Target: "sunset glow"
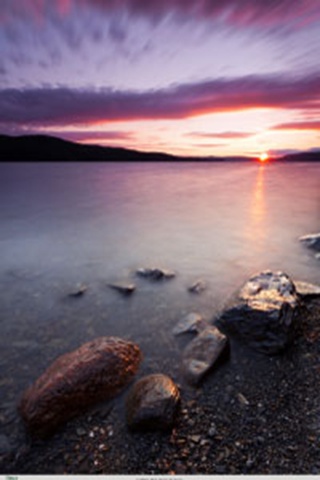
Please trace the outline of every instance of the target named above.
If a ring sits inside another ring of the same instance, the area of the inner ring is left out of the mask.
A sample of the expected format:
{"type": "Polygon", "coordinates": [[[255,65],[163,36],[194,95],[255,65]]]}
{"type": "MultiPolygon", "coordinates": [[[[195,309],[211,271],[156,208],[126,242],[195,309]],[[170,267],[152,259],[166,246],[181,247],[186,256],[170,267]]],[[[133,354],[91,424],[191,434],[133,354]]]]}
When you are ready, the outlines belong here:
{"type": "Polygon", "coordinates": [[[259,156],[259,161],[261,162],[265,162],[269,160],[269,156],[268,153],[265,152],[263,153],[259,156]]]}
{"type": "Polygon", "coordinates": [[[0,63],[0,133],[16,135],[44,133],[80,142],[196,156],[247,155],[257,158],[261,150],[268,149],[269,153],[276,156],[295,151],[319,148],[320,78],[318,55],[320,47],[320,2],[313,0],[267,2],[260,0],[231,0],[191,2],[184,0],[164,0],[156,3],[145,0],[102,1],[98,0],[11,0],[0,3],[1,58],[0,63]]]}

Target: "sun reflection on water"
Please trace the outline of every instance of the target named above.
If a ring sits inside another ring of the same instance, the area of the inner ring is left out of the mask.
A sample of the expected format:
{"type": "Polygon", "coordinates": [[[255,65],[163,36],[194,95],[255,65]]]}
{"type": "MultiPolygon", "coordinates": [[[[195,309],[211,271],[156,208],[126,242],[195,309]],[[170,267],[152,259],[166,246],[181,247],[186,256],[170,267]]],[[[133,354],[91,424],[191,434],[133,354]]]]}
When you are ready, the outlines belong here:
{"type": "Polygon", "coordinates": [[[266,167],[265,164],[260,164],[258,170],[252,193],[252,197],[248,225],[248,235],[252,242],[252,248],[261,250],[263,247],[267,236],[266,227],[266,210],[265,187],[265,171],[266,167]]]}

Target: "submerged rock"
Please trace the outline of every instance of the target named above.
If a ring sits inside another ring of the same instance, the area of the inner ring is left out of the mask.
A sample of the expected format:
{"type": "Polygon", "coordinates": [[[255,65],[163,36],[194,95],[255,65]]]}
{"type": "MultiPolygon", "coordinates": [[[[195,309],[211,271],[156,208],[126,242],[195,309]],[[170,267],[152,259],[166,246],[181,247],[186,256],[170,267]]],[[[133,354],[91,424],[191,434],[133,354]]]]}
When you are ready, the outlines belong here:
{"type": "Polygon", "coordinates": [[[139,268],[136,272],[137,275],[146,278],[153,280],[171,279],[172,278],[176,275],[174,271],[159,268],[155,267],[152,267],[148,268],[139,268]]]}
{"type": "Polygon", "coordinates": [[[201,380],[204,375],[214,364],[226,346],[227,344],[227,338],[219,329],[212,325],[206,328],[195,338],[188,345],[185,349],[183,355],[183,373],[187,381],[192,384],[196,384],[201,380]]]}
{"type": "Polygon", "coordinates": [[[188,291],[192,293],[196,293],[198,294],[202,292],[206,289],[206,283],[202,280],[197,280],[197,281],[193,283],[189,288],[188,286],[188,291]]]}
{"type": "Polygon", "coordinates": [[[130,391],[126,403],[126,410],[127,424],[131,429],[152,430],[156,429],[165,430],[172,428],[180,397],[179,389],[176,385],[168,376],[161,374],[154,374],[144,377],[136,382],[130,391]]]}
{"type": "Polygon", "coordinates": [[[40,377],[23,394],[19,408],[22,417],[26,425],[32,434],[46,436],[51,433],[60,425],[72,417],[82,412],[88,407],[96,402],[110,399],[118,393],[127,385],[137,371],[141,358],[141,353],[139,347],[133,343],[116,337],[100,337],[83,345],[78,349],[58,357],[40,377]]]}
{"type": "Polygon", "coordinates": [[[177,335],[189,332],[193,332],[198,333],[202,330],[204,329],[207,324],[199,313],[192,312],[187,315],[180,320],[173,330],[173,335],[177,335]]]}
{"type": "Polygon", "coordinates": [[[320,296],[320,286],[318,285],[313,284],[301,281],[295,281],[294,283],[296,290],[297,294],[303,297],[307,297],[320,296]]]}
{"type": "Polygon", "coordinates": [[[294,321],[298,313],[299,302],[294,284],[288,276],[282,272],[273,273],[270,271],[265,271],[249,279],[238,293],[231,300],[220,316],[217,320],[217,324],[228,332],[238,334],[249,346],[266,354],[276,354],[285,348],[292,337],[294,330],[294,321]]]}
{"type": "Polygon", "coordinates": [[[319,252],[320,252],[320,233],[317,233],[313,234],[308,234],[300,237],[299,240],[304,243],[307,247],[315,250],[319,252]]]}
{"type": "Polygon", "coordinates": [[[135,291],[136,287],[133,283],[129,283],[119,282],[117,283],[113,283],[109,284],[109,287],[118,291],[124,295],[130,295],[135,291]]]}

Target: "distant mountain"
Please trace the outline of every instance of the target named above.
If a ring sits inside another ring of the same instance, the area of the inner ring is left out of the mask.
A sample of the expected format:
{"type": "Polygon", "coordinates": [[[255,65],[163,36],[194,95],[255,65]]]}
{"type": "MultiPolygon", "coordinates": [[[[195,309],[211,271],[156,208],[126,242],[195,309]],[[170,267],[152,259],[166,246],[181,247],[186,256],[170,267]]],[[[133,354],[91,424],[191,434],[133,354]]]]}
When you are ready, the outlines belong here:
{"type": "Polygon", "coordinates": [[[284,156],[278,159],[278,160],[282,161],[297,162],[315,162],[320,161],[320,149],[319,151],[309,152],[305,152],[290,154],[284,156]]]}
{"type": "Polygon", "coordinates": [[[30,135],[15,137],[4,135],[0,135],[0,161],[89,161],[133,161],[160,160],[165,161],[174,160],[176,157],[160,153],[148,153],[135,151],[122,148],[104,147],[93,145],[78,144],[58,138],[44,135],[30,135]]]}
{"type": "MultiPolygon", "coordinates": [[[[106,147],[95,145],[80,144],[50,136],[42,135],[10,136],[6,135],[0,135],[0,160],[3,161],[130,161],[217,161],[221,162],[226,161],[252,161],[252,158],[243,156],[217,157],[182,157],[156,152],[141,152],[124,148],[106,147]]],[[[318,152],[307,152],[287,155],[276,160],[278,161],[320,161],[320,151],[318,152]]]]}

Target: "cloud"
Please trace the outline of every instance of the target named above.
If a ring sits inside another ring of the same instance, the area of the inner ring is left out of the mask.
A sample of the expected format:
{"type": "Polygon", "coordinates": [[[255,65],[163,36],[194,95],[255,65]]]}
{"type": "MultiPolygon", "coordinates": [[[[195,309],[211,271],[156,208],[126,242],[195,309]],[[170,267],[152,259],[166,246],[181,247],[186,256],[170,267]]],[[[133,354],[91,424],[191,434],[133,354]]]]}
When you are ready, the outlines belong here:
{"type": "Polygon", "coordinates": [[[185,135],[189,136],[201,138],[205,138],[212,139],[216,138],[221,139],[236,139],[247,138],[252,136],[256,134],[252,132],[225,131],[227,132],[214,133],[206,132],[191,132],[185,135]]]}
{"type": "Polygon", "coordinates": [[[37,125],[75,125],[118,121],[155,119],[182,119],[207,114],[236,111],[256,108],[309,109],[319,108],[320,86],[320,75],[299,78],[270,76],[252,76],[232,79],[221,79],[173,86],[168,88],[143,92],[137,91],[120,91],[109,89],[74,89],[63,87],[47,88],[4,89],[0,91],[0,122],[37,125]]]}
{"type": "Polygon", "coordinates": [[[274,130],[320,130],[320,121],[302,121],[298,122],[293,122],[283,123],[276,125],[271,128],[274,130]]]}
{"type": "Polygon", "coordinates": [[[143,17],[153,22],[158,22],[169,16],[175,16],[179,21],[198,20],[219,20],[232,26],[246,27],[252,25],[271,27],[282,25],[283,23],[296,28],[302,27],[319,19],[320,12],[317,0],[267,0],[221,0],[217,1],[209,0],[163,0],[159,1],[143,0],[23,0],[3,0],[1,18],[6,20],[14,16],[25,18],[32,16],[38,21],[54,8],[60,16],[67,16],[81,8],[90,9],[98,9],[99,13],[109,14],[115,12],[143,17]]]}
{"type": "Polygon", "coordinates": [[[101,131],[79,130],[54,130],[50,129],[42,133],[67,139],[73,141],[87,142],[91,141],[95,143],[98,140],[107,141],[130,140],[134,137],[134,133],[130,131],[101,131]]]}
{"type": "Polygon", "coordinates": [[[295,0],[294,5],[292,0],[221,0],[217,1],[207,0],[198,1],[190,0],[163,0],[159,1],[141,0],[74,0],[75,4],[82,4],[94,6],[102,11],[108,11],[122,9],[132,14],[148,17],[155,21],[163,18],[170,14],[174,14],[178,16],[180,20],[185,20],[189,18],[193,18],[204,20],[219,19],[234,26],[246,26],[250,25],[273,26],[290,22],[297,27],[310,23],[319,18],[319,9],[314,0],[295,0]]]}
{"type": "Polygon", "coordinates": [[[220,147],[227,147],[231,145],[228,143],[216,142],[218,143],[196,143],[192,144],[193,147],[200,148],[204,148],[204,149],[220,147]]]}

